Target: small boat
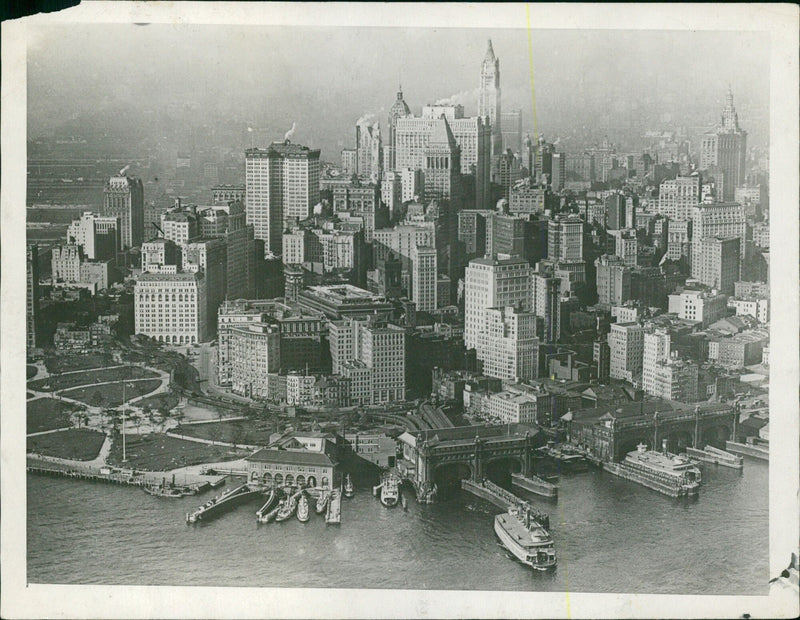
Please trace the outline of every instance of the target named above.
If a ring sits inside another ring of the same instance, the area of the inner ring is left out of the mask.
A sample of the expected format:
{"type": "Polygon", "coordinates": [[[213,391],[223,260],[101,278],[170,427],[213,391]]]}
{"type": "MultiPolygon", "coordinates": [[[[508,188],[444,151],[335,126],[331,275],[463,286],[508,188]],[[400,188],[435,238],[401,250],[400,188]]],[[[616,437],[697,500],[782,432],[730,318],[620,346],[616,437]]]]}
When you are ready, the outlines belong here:
{"type": "Polygon", "coordinates": [[[146,485],[142,487],[145,492],[152,496],[174,498],[182,497],[184,494],[181,489],[167,486],[151,484],[153,485],[146,485]]]}
{"type": "Polygon", "coordinates": [[[343,493],[345,497],[351,498],[355,495],[355,490],[350,474],[347,474],[345,480],[343,493]]]}
{"type": "Polygon", "coordinates": [[[297,502],[292,496],[286,499],[278,512],[275,517],[275,522],[282,522],[288,520],[294,513],[296,508],[297,502]]]}
{"type": "Polygon", "coordinates": [[[308,521],[310,517],[310,511],[309,502],[304,492],[298,501],[296,515],[299,521],[304,523],[308,521]]]}
{"type": "Polygon", "coordinates": [[[330,500],[330,492],[326,491],[323,491],[316,500],[315,511],[318,514],[323,514],[326,510],[328,503],[330,500]]]}

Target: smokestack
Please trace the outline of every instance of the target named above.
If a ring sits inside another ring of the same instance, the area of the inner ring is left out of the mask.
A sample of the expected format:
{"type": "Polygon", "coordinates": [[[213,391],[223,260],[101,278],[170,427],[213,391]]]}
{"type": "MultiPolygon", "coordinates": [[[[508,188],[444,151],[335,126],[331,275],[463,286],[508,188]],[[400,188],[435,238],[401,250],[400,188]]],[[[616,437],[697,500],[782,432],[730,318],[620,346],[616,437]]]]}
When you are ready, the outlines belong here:
{"type": "Polygon", "coordinates": [[[119,175],[122,176],[130,167],[130,165],[126,165],[126,166],[122,168],[119,172],[119,175]]]}

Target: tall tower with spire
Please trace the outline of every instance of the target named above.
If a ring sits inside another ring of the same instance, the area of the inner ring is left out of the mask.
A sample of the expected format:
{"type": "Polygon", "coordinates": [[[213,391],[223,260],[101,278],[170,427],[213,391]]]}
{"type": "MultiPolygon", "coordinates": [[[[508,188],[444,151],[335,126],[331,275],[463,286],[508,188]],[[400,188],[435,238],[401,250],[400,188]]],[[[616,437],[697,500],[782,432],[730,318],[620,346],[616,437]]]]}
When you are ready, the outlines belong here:
{"type": "Polygon", "coordinates": [[[732,91],[729,85],[719,125],[716,129],[705,134],[701,142],[701,158],[700,165],[702,169],[710,170],[716,185],[716,196],[718,201],[730,202],[734,200],[736,186],[743,185],[745,178],[747,132],[740,129],[732,91]]]}
{"type": "Polygon", "coordinates": [[[492,131],[491,148],[492,162],[502,152],[501,113],[500,62],[496,57],[493,49],[491,39],[489,39],[486,54],[481,67],[478,108],[478,115],[489,119],[492,131]]]}
{"type": "Polygon", "coordinates": [[[400,85],[398,89],[396,100],[391,107],[388,118],[388,145],[384,147],[384,169],[390,171],[396,170],[396,128],[398,119],[412,116],[411,110],[403,98],[402,86],[400,85]]]}

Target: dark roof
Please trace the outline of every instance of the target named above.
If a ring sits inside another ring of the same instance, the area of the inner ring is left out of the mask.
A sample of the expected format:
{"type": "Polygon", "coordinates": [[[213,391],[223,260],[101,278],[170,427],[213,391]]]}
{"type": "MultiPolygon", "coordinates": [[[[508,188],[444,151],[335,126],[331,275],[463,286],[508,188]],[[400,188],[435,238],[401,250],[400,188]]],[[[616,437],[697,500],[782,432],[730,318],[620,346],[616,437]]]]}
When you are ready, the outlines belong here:
{"type": "Polygon", "coordinates": [[[245,458],[246,461],[254,461],[259,462],[328,467],[332,467],[334,464],[330,458],[324,453],[309,451],[300,451],[280,450],[264,448],[245,458]]]}

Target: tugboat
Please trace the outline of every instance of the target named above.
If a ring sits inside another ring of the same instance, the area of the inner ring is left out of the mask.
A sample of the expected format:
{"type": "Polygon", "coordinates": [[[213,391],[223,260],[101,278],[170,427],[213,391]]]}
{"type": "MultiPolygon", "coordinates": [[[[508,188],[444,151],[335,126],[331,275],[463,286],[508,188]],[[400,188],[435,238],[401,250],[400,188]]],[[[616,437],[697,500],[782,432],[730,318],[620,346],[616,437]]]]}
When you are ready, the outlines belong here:
{"type": "Polygon", "coordinates": [[[344,496],[348,498],[352,498],[355,493],[355,489],[353,483],[351,479],[350,474],[347,474],[345,480],[343,492],[344,496]]]}
{"type": "Polygon", "coordinates": [[[521,562],[537,570],[545,570],[556,566],[556,556],[553,539],[543,524],[539,522],[532,516],[529,506],[510,507],[507,512],[496,516],[494,526],[495,532],[506,549],[514,555],[521,562]]]}
{"type": "Polygon", "coordinates": [[[322,491],[316,500],[315,511],[318,514],[323,514],[326,510],[329,501],[331,496],[329,491],[322,491]]]}
{"type": "Polygon", "coordinates": [[[294,497],[287,497],[283,502],[278,512],[275,517],[275,522],[282,522],[288,520],[292,515],[295,511],[297,503],[294,497]]]}
{"type": "Polygon", "coordinates": [[[147,494],[158,497],[177,498],[184,496],[184,494],[180,488],[174,488],[169,486],[154,484],[150,484],[142,487],[147,494]]]}
{"type": "Polygon", "coordinates": [[[309,502],[305,494],[306,493],[302,493],[299,500],[297,507],[296,515],[299,521],[304,523],[308,521],[310,517],[310,511],[309,502]]]}

